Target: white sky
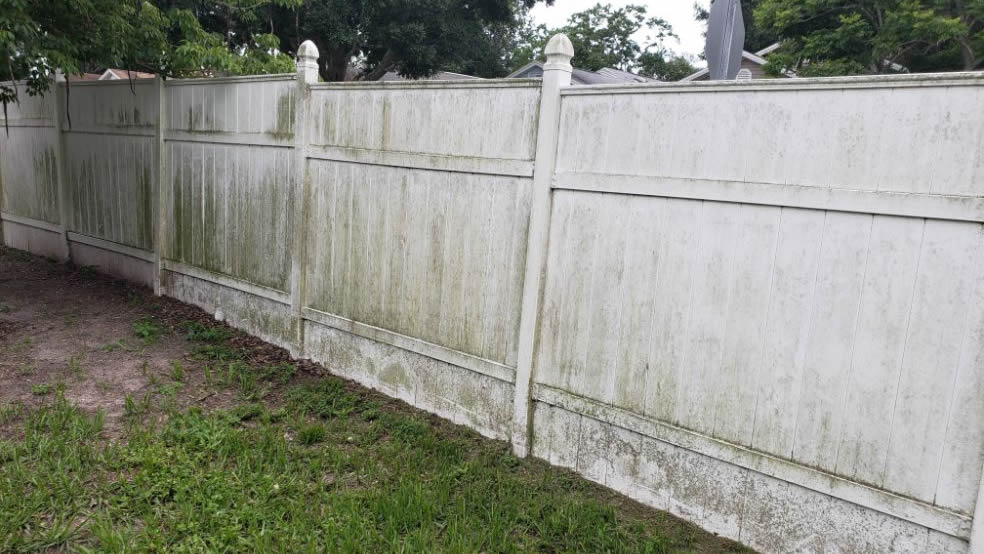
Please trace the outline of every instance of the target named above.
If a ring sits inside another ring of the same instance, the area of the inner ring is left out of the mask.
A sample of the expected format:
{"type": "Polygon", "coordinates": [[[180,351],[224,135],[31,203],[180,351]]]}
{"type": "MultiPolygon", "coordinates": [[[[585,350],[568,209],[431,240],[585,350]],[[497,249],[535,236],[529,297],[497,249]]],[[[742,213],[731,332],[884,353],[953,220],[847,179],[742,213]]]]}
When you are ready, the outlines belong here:
{"type": "MultiPolygon", "coordinates": [[[[532,16],[536,22],[544,24],[551,28],[559,27],[565,24],[570,15],[591,8],[597,3],[609,3],[614,7],[621,7],[628,4],[645,5],[649,16],[661,17],[670,23],[674,31],[680,38],[678,43],[672,39],[665,44],[670,50],[695,57],[704,50],[703,31],[705,26],[694,19],[694,5],[695,1],[705,6],[710,5],[708,0],[556,0],[552,7],[539,2],[532,10],[532,16]]],[[[637,37],[641,42],[644,37],[637,37]]]]}

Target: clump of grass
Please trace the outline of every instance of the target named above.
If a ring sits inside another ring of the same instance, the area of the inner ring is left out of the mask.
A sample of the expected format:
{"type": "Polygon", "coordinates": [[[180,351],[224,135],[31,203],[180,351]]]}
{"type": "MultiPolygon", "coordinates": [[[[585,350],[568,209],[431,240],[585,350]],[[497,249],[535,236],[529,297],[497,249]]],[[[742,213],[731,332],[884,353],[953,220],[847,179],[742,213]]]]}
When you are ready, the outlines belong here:
{"type": "Polygon", "coordinates": [[[132,324],[132,331],[134,336],[140,339],[146,344],[151,344],[157,340],[164,330],[148,315],[139,319],[132,324]]]}
{"type": "Polygon", "coordinates": [[[38,396],[45,396],[51,393],[54,389],[52,385],[47,383],[38,384],[32,385],[31,390],[33,395],[38,396]]]}
{"type": "Polygon", "coordinates": [[[68,369],[71,375],[77,378],[84,377],[85,373],[82,364],[83,355],[76,355],[70,357],[68,363],[68,369]]]}
{"type": "Polygon", "coordinates": [[[287,392],[287,403],[290,410],[298,414],[315,416],[324,418],[341,417],[346,416],[355,411],[359,404],[359,397],[345,389],[344,383],[340,380],[332,378],[326,378],[314,383],[297,386],[287,392]]]}
{"type": "Polygon", "coordinates": [[[327,430],[323,424],[317,423],[302,425],[297,434],[297,441],[304,445],[311,445],[322,442],[324,441],[327,435],[327,430]]]}
{"type": "Polygon", "coordinates": [[[10,306],[9,306],[5,304],[0,304],[0,313],[9,313],[11,310],[10,306]]]}
{"type": "Polygon", "coordinates": [[[114,352],[118,350],[130,350],[121,339],[113,342],[107,343],[100,347],[100,351],[109,353],[114,352]]]}
{"type": "Polygon", "coordinates": [[[180,324],[186,333],[186,339],[190,341],[197,342],[217,343],[225,341],[233,335],[229,329],[216,326],[206,326],[201,323],[192,321],[185,321],[180,324]]]}
{"type": "Polygon", "coordinates": [[[245,356],[245,352],[241,349],[235,348],[222,344],[205,343],[197,346],[194,350],[193,357],[200,360],[206,360],[224,362],[235,360],[242,360],[245,356]]]}
{"type": "Polygon", "coordinates": [[[138,399],[134,398],[129,392],[124,398],[124,417],[131,418],[138,417],[147,414],[150,410],[153,398],[152,394],[149,390],[143,396],[138,399]]]}
{"type": "Polygon", "coordinates": [[[171,379],[174,381],[183,383],[185,379],[185,369],[181,363],[175,360],[171,362],[170,373],[171,379]]]}

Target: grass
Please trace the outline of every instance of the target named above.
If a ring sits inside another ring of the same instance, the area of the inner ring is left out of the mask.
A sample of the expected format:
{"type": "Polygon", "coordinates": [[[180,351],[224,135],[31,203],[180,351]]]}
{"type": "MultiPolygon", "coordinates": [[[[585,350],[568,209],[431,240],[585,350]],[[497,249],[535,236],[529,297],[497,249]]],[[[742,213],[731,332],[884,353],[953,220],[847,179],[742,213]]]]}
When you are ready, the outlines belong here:
{"type": "Polygon", "coordinates": [[[134,336],[142,340],[146,344],[152,344],[157,340],[164,330],[148,316],[139,319],[132,324],[132,331],[134,336]]]}
{"type": "Polygon", "coordinates": [[[13,552],[59,549],[96,552],[148,551],[517,552],[690,552],[698,531],[684,524],[654,525],[652,520],[622,515],[614,504],[599,497],[598,488],[567,472],[514,458],[504,444],[479,438],[473,433],[447,424],[436,425],[417,412],[385,408],[367,395],[353,393],[339,380],[331,378],[289,388],[287,406],[273,409],[259,402],[245,402],[229,409],[208,413],[196,408],[180,411],[169,405],[166,418],[138,418],[152,410],[151,395],[125,398],[125,413],[132,418],[124,440],[111,442],[102,438],[103,416],[76,408],[56,389],[53,399],[32,410],[14,407],[0,412],[0,421],[19,426],[23,439],[0,442],[0,551],[13,552]]]}

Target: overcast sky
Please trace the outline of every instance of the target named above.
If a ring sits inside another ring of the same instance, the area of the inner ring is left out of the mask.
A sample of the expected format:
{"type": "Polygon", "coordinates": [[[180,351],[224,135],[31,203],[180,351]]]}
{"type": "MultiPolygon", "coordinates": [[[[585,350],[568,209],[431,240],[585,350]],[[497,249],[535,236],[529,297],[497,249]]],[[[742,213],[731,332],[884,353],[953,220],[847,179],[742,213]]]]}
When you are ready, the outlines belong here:
{"type": "MultiPolygon", "coordinates": [[[[616,8],[629,4],[645,5],[650,16],[661,17],[670,23],[674,31],[680,38],[679,42],[671,40],[667,42],[667,47],[676,52],[696,57],[704,48],[702,33],[705,27],[694,19],[694,0],[639,0],[635,1],[627,0],[556,0],[552,7],[539,2],[532,10],[532,15],[535,21],[551,27],[559,27],[566,23],[571,14],[591,8],[597,3],[609,3],[616,8]]],[[[709,0],[696,0],[705,7],[709,4],[709,0]]],[[[644,37],[637,37],[637,40],[642,41],[644,37]]]]}

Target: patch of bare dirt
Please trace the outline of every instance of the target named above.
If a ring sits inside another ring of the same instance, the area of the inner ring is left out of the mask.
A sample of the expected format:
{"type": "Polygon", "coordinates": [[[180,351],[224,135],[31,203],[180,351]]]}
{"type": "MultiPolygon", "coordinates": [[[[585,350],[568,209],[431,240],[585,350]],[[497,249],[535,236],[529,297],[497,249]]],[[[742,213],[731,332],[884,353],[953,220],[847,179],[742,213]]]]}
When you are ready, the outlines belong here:
{"type": "MultiPolygon", "coordinates": [[[[185,327],[189,321],[216,325],[205,312],[172,299],[155,297],[149,289],[95,273],[90,269],[49,261],[0,246],[0,406],[35,406],[47,401],[58,387],[64,387],[65,397],[85,410],[102,410],[106,416],[106,434],[111,438],[119,435],[127,409],[128,396],[138,411],[146,408],[147,417],[165,417],[160,404],[173,401],[179,408],[195,404],[207,409],[231,407],[241,401],[234,389],[206,386],[203,367],[211,363],[193,355],[193,346],[185,337],[185,327]],[[148,340],[134,335],[134,323],[144,320],[162,331],[148,340]],[[174,364],[181,364],[183,376],[179,381],[174,379],[174,364]]],[[[251,364],[293,362],[286,351],[232,329],[228,345],[244,353],[251,364]]],[[[317,365],[300,362],[297,369],[317,373],[317,365]]],[[[268,393],[273,401],[281,394],[275,390],[268,393]]],[[[212,371],[219,371],[218,364],[212,363],[212,371]]]]}

